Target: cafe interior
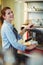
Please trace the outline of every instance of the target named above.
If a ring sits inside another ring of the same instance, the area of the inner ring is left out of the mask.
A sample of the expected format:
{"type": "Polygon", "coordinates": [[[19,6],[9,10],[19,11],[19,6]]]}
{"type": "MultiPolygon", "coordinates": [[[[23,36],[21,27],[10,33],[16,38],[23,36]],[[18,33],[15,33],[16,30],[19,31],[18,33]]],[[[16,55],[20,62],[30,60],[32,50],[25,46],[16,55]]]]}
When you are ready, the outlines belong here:
{"type": "MultiPolygon", "coordinates": [[[[25,55],[29,57],[29,64],[27,65],[43,65],[43,0],[0,0],[0,17],[1,15],[1,9],[4,7],[10,7],[12,10],[14,14],[14,20],[12,21],[12,25],[15,26],[18,31],[19,32],[21,32],[19,31],[28,25],[29,24],[33,24],[29,27],[32,27],[34,24],[34,28],[33,28],[29,30],[27,28],[27,30],[23,36],[22,37],[24,38],[18,41],[19,42],[23,44],[28,46],[32,44],[37,44],[37,47],[29,51],[30,50],[26,50],[26,51],[22,53],[25,55]]],[[[0,21],[0,65],[4,65],[3,58],[4,54],[3,56],[2,45],[1,32],[1,25],[2,27],[1,18],[0,21]]],[[[11,65],[9,63],[5,65],[11,65]]],[[[24,65],[22,62],[20,65],[24,65]]]]}

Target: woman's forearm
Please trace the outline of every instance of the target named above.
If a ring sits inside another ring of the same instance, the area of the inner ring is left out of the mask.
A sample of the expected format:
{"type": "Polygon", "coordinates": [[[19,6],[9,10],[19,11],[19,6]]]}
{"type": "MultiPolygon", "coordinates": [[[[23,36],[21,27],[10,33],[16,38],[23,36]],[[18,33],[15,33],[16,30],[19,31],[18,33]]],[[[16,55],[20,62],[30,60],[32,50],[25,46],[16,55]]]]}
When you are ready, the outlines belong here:
{"type": "Polygon", "coordinates": [[[21,30],[19,34],[22,36],[26,31],[25,27],[23,30],[21,30]]]}

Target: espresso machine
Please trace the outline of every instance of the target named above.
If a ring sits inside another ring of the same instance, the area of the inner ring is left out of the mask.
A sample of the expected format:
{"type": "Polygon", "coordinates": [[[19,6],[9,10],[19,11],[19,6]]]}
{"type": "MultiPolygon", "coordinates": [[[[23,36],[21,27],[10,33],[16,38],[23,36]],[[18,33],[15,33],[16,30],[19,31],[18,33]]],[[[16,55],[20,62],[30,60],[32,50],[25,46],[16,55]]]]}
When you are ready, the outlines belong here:
{"type": "Polygon", "coordinates": [[[43,28],[34,28],[29,30],[32,32],[32,38],[37,41],[39,45],[43,46],[43,28]]]}

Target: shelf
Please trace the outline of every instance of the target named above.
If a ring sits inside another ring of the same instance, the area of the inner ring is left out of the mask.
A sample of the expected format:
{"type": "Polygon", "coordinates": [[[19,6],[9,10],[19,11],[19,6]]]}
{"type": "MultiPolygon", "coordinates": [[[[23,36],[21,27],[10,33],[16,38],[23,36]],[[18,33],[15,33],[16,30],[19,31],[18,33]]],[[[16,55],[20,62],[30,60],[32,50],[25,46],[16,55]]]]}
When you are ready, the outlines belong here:
{"type": "Polygon", "coordinates": [[[43,13],[43,11],[27,11],[27,13],[43,13]]]}
{"type": "Polygon", "coordinates": [[[39,1],[35,0],[25,0],[25,3],[43,3],[43,0],[37,0],[39,1]]]}

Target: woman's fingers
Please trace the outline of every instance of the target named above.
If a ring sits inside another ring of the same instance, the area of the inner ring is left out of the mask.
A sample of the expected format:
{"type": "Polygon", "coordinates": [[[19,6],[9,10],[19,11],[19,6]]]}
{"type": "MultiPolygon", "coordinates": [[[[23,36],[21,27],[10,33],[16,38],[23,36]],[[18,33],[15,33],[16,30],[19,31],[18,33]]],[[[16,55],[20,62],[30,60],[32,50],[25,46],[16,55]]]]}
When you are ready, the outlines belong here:
{"type": "Polygon", "coordinates": [[[36,46],[36,44],[32,44],[26,48],[29,50],[31,50],[35,48],[36,46]]]}

